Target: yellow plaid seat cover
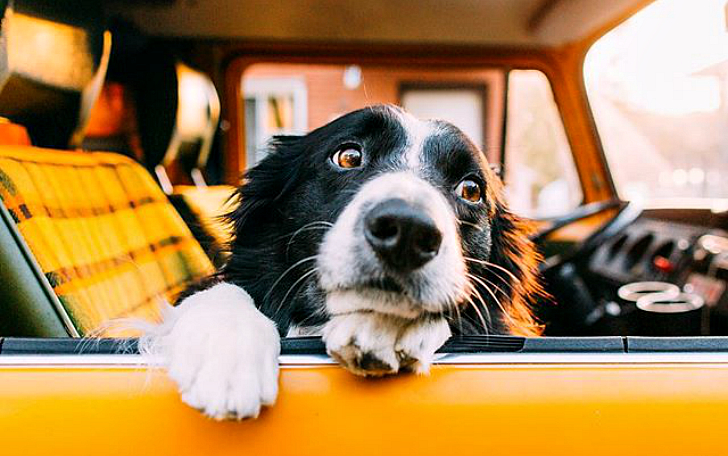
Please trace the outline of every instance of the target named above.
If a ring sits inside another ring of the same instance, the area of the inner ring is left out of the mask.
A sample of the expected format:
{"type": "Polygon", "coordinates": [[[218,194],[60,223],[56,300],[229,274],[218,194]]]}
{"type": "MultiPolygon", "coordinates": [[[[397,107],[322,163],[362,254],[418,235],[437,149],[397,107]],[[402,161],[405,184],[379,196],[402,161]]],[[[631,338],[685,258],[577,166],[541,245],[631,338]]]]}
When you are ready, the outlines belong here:
{"type": "Polygon", "coordinates": [[[146,170],[129,158],[114,154],[58,151],[29,147],[1,146],[0,151],[0,197],[65,309],[81,335],[95,334],[111,319],[132,317],[155,321],[159,319],[159,304],[165,299],[171,301],[189,282],[214,272],[211,263],[190,232],[146,170]]]}

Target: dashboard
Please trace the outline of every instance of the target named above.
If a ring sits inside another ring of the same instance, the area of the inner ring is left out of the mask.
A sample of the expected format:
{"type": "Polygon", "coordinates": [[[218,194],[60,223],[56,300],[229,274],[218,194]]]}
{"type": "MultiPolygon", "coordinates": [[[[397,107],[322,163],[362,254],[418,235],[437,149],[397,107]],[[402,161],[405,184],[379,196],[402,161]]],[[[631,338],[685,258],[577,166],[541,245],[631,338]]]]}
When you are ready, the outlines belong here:
{"type": "MultiPolygon", "coordinates": [[[[693,336],[702,335],[728,335],[728,234],[725,214],[720,215],[696,211],[678,211],[654,210],[645,212],[635,221],[594,250],[584,264],[578,267],[579,273],[575,280],[581,280],[593,303],[583,306],[585,325],[582,331],[589,335],[693,336]]],[[[563,297],[579,297],[579,287],[572,284],[559,294],[563,297]]]]}

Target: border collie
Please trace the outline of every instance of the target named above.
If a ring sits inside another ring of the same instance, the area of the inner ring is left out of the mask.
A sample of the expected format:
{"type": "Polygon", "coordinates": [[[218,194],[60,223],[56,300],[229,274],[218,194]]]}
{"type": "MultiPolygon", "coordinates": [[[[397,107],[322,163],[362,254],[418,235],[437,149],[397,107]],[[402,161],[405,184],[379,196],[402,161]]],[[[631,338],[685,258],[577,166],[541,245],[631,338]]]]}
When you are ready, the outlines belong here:
{"type": "Polygon", "coordinates": [[[163,323],[142,337],[143,351],[158,355],[181,390],[183,401],[216,419],[256,417],[263,405],[273,405],[277,395],[278,361],[281,335],[322,335],[329,354],[348,370],[358,375],[377,376],[404,371],[427,372],[436,350],[453,334],[502,334],[537,335],[541,329],[531,314],[531,302],[541,291],[536,278],[538,256],[528,238],[528,227],[504,207],[501,184],[478,147],[453,125],[440,121],[421,121],[395,106],[374,106],[345,115],[303,136],[276,136],[265,159],[249,171],[238,193],[238,206],[229,216],[235,230],[229,261],[209,282],[188,292],[166,316],[163,323]]]}

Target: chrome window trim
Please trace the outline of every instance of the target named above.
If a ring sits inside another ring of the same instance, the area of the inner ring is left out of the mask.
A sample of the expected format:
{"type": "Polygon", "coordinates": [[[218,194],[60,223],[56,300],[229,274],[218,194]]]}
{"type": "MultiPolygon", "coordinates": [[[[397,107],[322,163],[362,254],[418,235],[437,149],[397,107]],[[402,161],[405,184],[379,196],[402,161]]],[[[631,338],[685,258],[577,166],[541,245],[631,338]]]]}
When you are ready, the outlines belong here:
{"type": "MultiPolygon", "coordinates": [[[[434,365],[453,365],[508,366],[520,367],[525,366],[624,365],[676,365],[699,364],[728,365],[728,352],[715,353],[697,352],[657,353],[525,353],[521,354],[505,353],[449,354],[438,355],[434,365]]],[[[141,369],[159,367],[140,355],[1,355],[0,360],[0,368],[48,367],[53,368],[76,368],[97,367],[120,368],[137,368],[141,369]]],[[[324,355],[283,355],[278,358],[282,367],[300,367],[334,365],[335,361],[324,355]]]]}

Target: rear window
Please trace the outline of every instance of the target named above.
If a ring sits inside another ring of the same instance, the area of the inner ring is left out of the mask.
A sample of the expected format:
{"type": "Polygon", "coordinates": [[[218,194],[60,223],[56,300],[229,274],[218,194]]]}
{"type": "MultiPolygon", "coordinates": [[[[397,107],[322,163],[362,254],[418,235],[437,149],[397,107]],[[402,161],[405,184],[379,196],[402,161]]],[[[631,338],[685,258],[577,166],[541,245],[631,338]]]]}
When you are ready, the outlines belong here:
{"type": "Polygon", "coordinates": [[[388,103],[400,105],[422,118],[441,118],[452,122],[465,131],[484,150],[491,160],[495,160],[500,149],[504,77],[501,69],[464,69],[433,68],[425,70],[417,67],[399,66],[262,63],[253,65],[246,70],[241,81],[245,107],[247,165],[251,166],[261,159],[265,151],[264,146],[271,136],[278,134],[302,134],[319,127],[348,112],[375,104],[388,103]]]}
{"type": "Polygon", "coordinates": [[[521,215],[533,218],[546,218],[567,214],[581,203],[583,195],[570,148],[548,78],[544,73],[534,70],[510,70],[494,67],[453,68],[388,65],[356,65],[261,63],[248,67],[242,76],[241,87],[244,100],[246,161],[248,168],[261,160],[266,154],[265,144],[275,134],[302,134],[319,127],[347,112],[374,104],[385,103],[400,105],[417,117],[424,119],[438,118],[453,122],[481,147],[492,165],[503,168],[507,197],[512,208],[521,215]]]}

